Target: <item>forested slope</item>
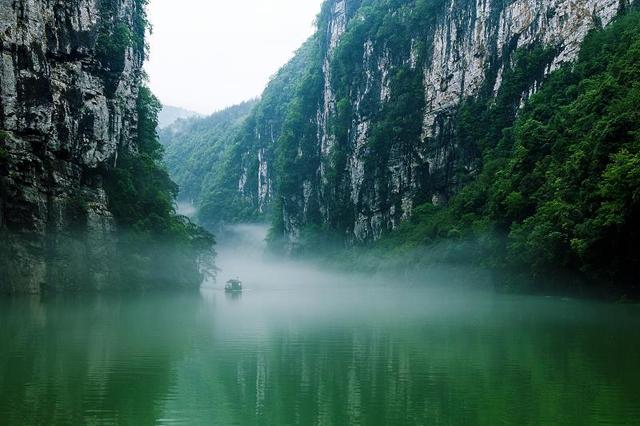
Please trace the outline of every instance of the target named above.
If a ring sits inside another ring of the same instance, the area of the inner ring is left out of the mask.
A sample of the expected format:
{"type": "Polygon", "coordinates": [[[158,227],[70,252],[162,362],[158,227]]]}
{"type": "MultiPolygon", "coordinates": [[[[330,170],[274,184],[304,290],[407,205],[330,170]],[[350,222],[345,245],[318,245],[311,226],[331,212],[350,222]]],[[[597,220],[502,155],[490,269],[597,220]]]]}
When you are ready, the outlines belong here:
{"type": "MultiPolygon", "coordinates": [[[[640,233],[639,213],[640,199],[640,95],[640,13],[633,11],[619,18],[606,29],[593,31],[584,42],[579,59],[575,64],[568,64],[545,78],[538,91],[515,113],[511,97],[521,90],[521,79],[545,55],[544,51],[522,54],[515,69],[506,75],[503,88],[496,97],[481,97],[468,100],[460,109],[457,130],[460,140],[474,141],[481,150],[479,173],[445,205],[435,206],[429,202],[418,208],[411,220],[383,238],[374,249],[381,257],[390,259],[414,247],[435,245],[442,248],[437,259],[459,262],[464,259],[504,270],[523,268],[538,276],[560,271],[579,271],[600,284],[622,288],[626,285],[638,288],[640,256],[634,245],[640,233]],[[454,240],[462,244],[439,245],[445,241],[454,240]]],[[[420,258],[403,260],[420,263],[420,258]]]]}
{"type": "Polygon", "coordinates": [[[180,187],[180,194],[183,199],[198,202],[203,193],[215,180],[220,171],[220,166],[227,151],[239,128],[255,105],[256,101],[251,101],[224,110],[204,118],[194,118],[179,120],[172,125],[160,130],[160,141],[165,148],[165,161],[168,167],[172,172],[172,177],[180,187]]]}

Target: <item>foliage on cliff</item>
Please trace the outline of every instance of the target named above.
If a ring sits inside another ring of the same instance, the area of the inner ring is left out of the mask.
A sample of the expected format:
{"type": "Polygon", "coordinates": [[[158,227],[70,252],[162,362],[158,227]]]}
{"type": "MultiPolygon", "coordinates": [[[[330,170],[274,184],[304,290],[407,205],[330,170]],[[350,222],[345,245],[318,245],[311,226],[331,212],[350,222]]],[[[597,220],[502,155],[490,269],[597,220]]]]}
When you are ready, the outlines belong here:
{"type": "MultiPolygon", "coordinates": [[[[158,120],[161,104],[148,88],[141,86],[137,102],[137,135],[130,145],[120,147],[115,163],[115,167],[104,171],[104,181],[109,200],[109,207],[115,218],[121,232],[119,251],[130,260],[119,265],[125,287],[192,287],[200,284],[206,265],[213,269],[214,237],[191,222],[188,218],[177,215],[175,209],[178,186],[172,181],[163,163],[164,151],[157,134],[158,120]]],[[[125,21],[120,13],[120,2],[112,0],[99,0],[99,21],[95,48],[97,57],[104,69],[107,87],[114,91],[118,81],[112,75],[121,71],[125,64],[126,56],[130,50],[142,61],[146,55],[145,35],[149,25],[146,12],[147,0],[134,0],[131,20],[125,21]]]]}
{"type": "Polygon", "coordinates": [[[378,250],[395,253],[453,238],[459,241],[475,241],[472,258],[502,269],[525,268],[535,275],[561,270],[581,271],[589,278],[615,286],[638,285],[640,256],[634,244],[640,235],[640,171],[640,114],[637,108],[640,103],[640,12],[630,12],[605,29],[594,30],[585,41],[577,63],[565,66],[549,75],[540,89],[511,121],[499,111],[508,111],[510,96],[505,96],[524,69],[522,60],[530,64],[539,51],[523,56],[518,67],[507,76],[498,98],[471,99],[461,107],[458,123],[458,136],[472,128],[472,138],[482,153],[482,168],[476,179],[454,196],[447,206],[437,207],[429,203],[417,209],[411,221],[379,243],[378,250]]]}
{"type": "MultiPolygon", "coordinates": [[[[198,118],[178,123],[161,132],[161,141],[167,148],[167,166],[181,188],[181,196],[195,202],[198,209],[198,222],[214,229],[222,223],[267,220],[270,212],[270,201],[261,206],[257,196],[259,183],[257,172],[259,159],[270,165],[266,173],[271,173],[276,160],[275,141],[279,139],[292,101],[297,92],[301,79],[309,65],[309,58],[312,53],[313,43],[308,41],[297,53],[293,59],[274,75],[259,100],[244,103],[206,118],[198,118]],[[246,186],[239,191],[239,184],[243,180],[246,186]]],[[[264,197],[269,198],[268,188],[264,197]]]]}
{"type": "MultiPolygon", "coordinates": [[[[302,231],[296,241],[296,251],[305,251],[319,245],[353,239],[358,214],[369,217],[378,212],[394,210],[400,212],[401,199],[393,189],[392,170],[400,158],[409,162],[415,146],[420,144],[425,106],[423,65],[428,61],[428,43],[432,39],[435,25],[442,16],[444,2],[440,0],[369,0],[347,2],[343,17],[348,23],[336,41],[329,38],[334,29],[333,2],[326,2],[317,22],[318,30],[314,41],[319,54],[312,58],[306,75],[299,86],[281,137],[276,143],[282,161],[276,163],[274,174],[278,183],[274,205],[273,228],[270,239],[274,248],[290,245],[291,232],[302,231]],[[326,127],[317,121],[318,110],[326,115],[326,127]],[[356,158],[362,165],[359,176],[353,176],[356,158]],[[325,145],[326,153],[317,145],[325,145]],[[366,123],[366,130],[357,127],[366,123]]],[[[426,186],[427,169],[416,168],[417,180],[426,186]]],[[[416,193],[414,198],[423,202],[426,196],[416,193]]]]}
{"type": "Polygon", "coordinates": [[[99,0],[98,4],[100,21],[98,27],[95,48],[97,58],[106,69],[112,72],[121,72],[124,68],[127,49],[133,48],[137,55],[144,59],[147,47],[145,40],[146,32],[149,27],[146,11],[148,0],[134,0],[135,9],[130,22],[123,20],[119,13],[120,2],[112,0],[99,0]]]}
{"type": "Polygon", "coordinates": [[[179,188],[170,178],[162,163],[164,151],[157,134],[157,117],[161,104],[146,87],[141,87],[138,100],[138,130],[136,143],[137,153],[122,152],[119,156],[116,168],[106,173],[105,184],[109,199],[109,206],[123,232],[121,239],[121,251],[130,254],[131,261],[123,266],[126,270],[123,275],[136,286],[152,282],[154,286],[197,285],[201,282],[199,260],[205,262],[212,261],[214,237],[184,217],[176,215],[174,204],[179,188]]]}
{"type": "Polygon", "coordinates": [[[165,161],[173,179],[180,188],[180,196],[185,199],[199,201],[202,194],[212,185],[220,171],[219,166],[228,150],[228,142],[234,138],[236,133],[255,105],[256,101],[250,101],[226,109],[204,118],[193,118],[185,120],[179,120],[172,125],[160,131],[160,141],[165,148],[165,161]]]}

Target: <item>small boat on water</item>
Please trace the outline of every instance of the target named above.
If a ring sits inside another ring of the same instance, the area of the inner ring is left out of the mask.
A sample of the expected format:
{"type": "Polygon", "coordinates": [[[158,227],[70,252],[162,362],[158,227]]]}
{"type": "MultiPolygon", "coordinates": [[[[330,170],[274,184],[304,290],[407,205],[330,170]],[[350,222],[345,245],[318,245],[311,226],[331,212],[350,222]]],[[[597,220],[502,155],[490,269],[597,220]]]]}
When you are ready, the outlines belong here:
{"type": "Polygon", "coordinates": [[[238,279],[232,279],[227,282],[227,283],[225,287],[225,292],[230,293],[240,293],[243,291],[242,282],[238,279]]]}

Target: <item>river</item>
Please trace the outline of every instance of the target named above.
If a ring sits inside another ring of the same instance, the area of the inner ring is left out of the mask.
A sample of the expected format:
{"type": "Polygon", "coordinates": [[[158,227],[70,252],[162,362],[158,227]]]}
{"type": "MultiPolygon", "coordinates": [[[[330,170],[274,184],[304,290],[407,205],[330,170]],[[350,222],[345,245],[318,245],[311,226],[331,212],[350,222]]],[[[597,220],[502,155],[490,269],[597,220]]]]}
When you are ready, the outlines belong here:
{"type": "Polygon", "coordinates": [[[244,238],[220,248],[220,281],[237,276],[245,281],[246,291],[236,298],[224,293],[220,283],[208,283],[199,294],[166,293],[134,296],[90,296],[2,299],[0,303],[0,424],[257,425],[386,425],[445,425],[638,424],[640,417],[640,310],[638,306],[553,298],[499,295],[469,288],[450,288],[428,282],[407,284],[331,274],[308,265],[270,262],[261,258],[261,228],[243,226],[235,231],[244,238]]]}

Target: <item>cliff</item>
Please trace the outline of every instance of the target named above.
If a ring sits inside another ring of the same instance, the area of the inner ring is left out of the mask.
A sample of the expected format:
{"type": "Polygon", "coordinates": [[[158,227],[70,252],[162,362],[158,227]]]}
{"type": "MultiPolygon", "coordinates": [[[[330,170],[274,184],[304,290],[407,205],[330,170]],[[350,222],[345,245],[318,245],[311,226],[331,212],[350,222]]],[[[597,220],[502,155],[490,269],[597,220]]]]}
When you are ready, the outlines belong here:
{"type": "Polygon", "coordinates": [[[317,114],[318,122],[319,171],[305,179],[284,205],[285,232],[294,238],[300,226],[309,222],[309,210],[317,203],[323,223],[332,224],[360,241],[376,239],[411,216],[413,207],[427,200],[436,204],[447,201],[459,186],[459,170],[473,175],[477,156],[455,143],[454,128],[458,107],[464,100],[477,95],[488,86],[495,95],[499,90],[504,69],[513,66],[516,51],[542,45],[555,50],[543,74],[533,75],[529,87],[522,95],[522,100],[535,91],[545,74],[576,58],[580,44],[590,29],[610,22],[620,7],[618,0],[574,1],[512,1],[508,2],[456,0],[443,2],[397,2],[361,9],[354,20],[347,14],[349,1],[331,1],[329,15],[320,31],[327,32],[327,41],[323,60],[323,89],[317,114]],[[341,135],[330,127],[332,120],[341,119],[340,102],[348,106],[341,135]],[[332,159],[332,154],[340,150],[346,156],[342,162],[332,159]],[[336,198],[341,199],[337,208],[330,205],[336,198]],[[331,182],[331,174],[340,176],[338,182],[331,182]],[[381,127],[387,134],[377,132],[381,127]]]}
{"type": "Polygon", "coordinates": [[[180,186],[180,196],[182,201],[190,202],[198,199],[215,183],[217,168],[210,165],[220,163],[228,146],[228,141],[234,138],[239,128],[255,106],[257,101],[250,101],[223,110],[206,117],[194,117],[179,120],[167,127],[160,130],[160,140],[165,148],[165,161],[174,181],[180,186]]]}
{"type": "Polygon", "coordinates": [[[460,108],[466,101],[480,97],[489,100],[499,94],[505,73],[513,69],[519,54],[544,48],[544,58],[529,74],[514,103],[520,108],[550,72],[576,59],[582,42],[591,29],[606,26],[625,5],[618,0],[479,1],[463,0],[371,1],[349,0],[327,0],[319,16],[317,33],[273,80],[238,138],[228,140],[234,154],[211,168],[226,168],[217,190],[203,196],[201,204],[214,206],[202,212],[204,221],[214,222],[220,218],[223,203],[231,197],[254,214],[231,215],[242,221],[275,211],[275,234],[283,235],[292,247],[301,241],[300,231],[313,226],[341,235],[349,242],[366,242],[378,239],[411,217],[414,207],[426,202],[444,206],[462,185],[477,175],[481,165],[481,148],[462,140],[458,128],[460,108]]]}
{"type": "Polygon", "coordinates": [[[61,1],[1,0],[0,7],[0,213],[3,253],[0,262],[0,287],[3,291],[37,293],[48,287],[64,286],[99,289],[107,285],[113,273],[112,263],[116,249],[115,223],[103,185],[103,177],[117,162],[119,153],[136,151],[135,139],[138,95],[144,57],[144,2],[140,0],[71,0],[61,1]]]}

